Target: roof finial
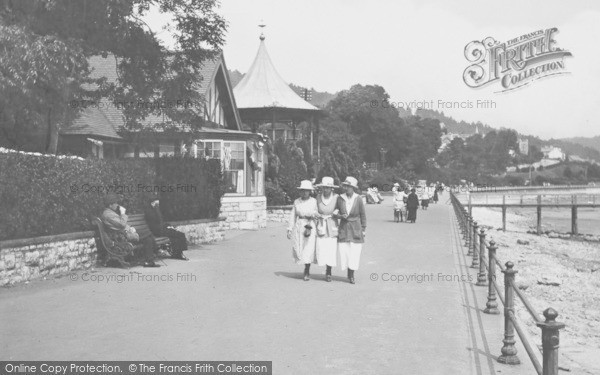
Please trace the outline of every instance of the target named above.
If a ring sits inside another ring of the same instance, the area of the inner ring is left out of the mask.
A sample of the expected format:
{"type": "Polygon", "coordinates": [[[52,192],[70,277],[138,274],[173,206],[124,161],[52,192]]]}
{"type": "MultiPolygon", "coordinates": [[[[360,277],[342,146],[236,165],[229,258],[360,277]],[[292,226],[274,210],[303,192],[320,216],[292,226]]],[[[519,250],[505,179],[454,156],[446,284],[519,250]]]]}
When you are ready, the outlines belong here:
{"type": "Polygon", "coordinates": [[[261,33],[260,37],[259,37],[262,42],[265,38],[265,37],[263,33],[264,27],[266,27],[266,23],[265,25],[264,20],[261,19],[260,24],[258,25],[261,29],[261,33]]]}

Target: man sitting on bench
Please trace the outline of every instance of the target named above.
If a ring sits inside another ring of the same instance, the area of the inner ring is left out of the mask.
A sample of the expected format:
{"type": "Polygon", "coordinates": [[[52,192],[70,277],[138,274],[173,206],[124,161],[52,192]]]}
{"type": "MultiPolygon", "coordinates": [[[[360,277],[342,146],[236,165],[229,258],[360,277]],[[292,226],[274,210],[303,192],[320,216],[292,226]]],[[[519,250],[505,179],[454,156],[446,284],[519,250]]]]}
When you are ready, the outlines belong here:
{"type": "Polygon", "coordinates": [[[101,219],[106,229],[107,235],[119,246],[134,246],[130,244],[140,242],[143,246],[136,256],[142,259],[144,267],[160,267],[154,262],[155,254],[157,247],[153,236],[150,233],[141,239],[134,229],[127,224],[128,217],[125,213],[125,208],[119,205],[119,196],[113,193],[109,193],[104,197],[105,209],[101,215],[101,219]]]}
{"type": "Polygon", "coordinates": [[[153,235],[159,237],[168,237],[171,243],[172,255],[173,259],[187,260],[189,259],[182,253],[188,249],[185,234],[177,230],[164,221],[160,210],[159,201],[159,195],[153,195],[148,199],[149,203],[145,208],[145,219],[153,235]]]}

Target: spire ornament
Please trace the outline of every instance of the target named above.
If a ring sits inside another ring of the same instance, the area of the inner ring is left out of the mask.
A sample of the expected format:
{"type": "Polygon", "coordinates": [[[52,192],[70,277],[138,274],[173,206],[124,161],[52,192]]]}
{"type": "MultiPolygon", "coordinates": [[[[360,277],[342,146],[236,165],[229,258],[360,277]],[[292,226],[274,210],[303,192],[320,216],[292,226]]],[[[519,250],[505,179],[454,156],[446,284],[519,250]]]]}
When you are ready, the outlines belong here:
{"type": "Polygon", "coordinates": [[[264,31],[264,27],[266,27],[266,25],[263,20],[261,20],[259,25],[258,25],[261,29],[261,33],[259,39],[262,41],[264,41],[265,37],[263,31],[264,31]]]}

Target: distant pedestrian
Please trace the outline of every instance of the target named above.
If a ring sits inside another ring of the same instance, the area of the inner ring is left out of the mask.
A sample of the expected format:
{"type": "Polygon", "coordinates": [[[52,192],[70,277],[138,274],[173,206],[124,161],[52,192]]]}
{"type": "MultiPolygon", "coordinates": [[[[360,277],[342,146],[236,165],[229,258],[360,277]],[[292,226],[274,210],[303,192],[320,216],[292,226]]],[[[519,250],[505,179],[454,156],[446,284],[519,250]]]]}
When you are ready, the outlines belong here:
{"type": "Polygon", "coordinates": [[[416,193],[416,189],[412,188],[410,193],[407,198],[407,221],[413,223],[417,222],[416,221],[417,214],[417,210],[419,206],[419,199],[416,193]]]}
{"type": "Polygon", "coordinates": [[[428,188],[429,187],[425,186],[422,188],[423,190],[421,197],[421,207],[423,210],[427,210],[429,203],[429,197],[430,199],[428,188]]]}
{"type": "Polygon", "coordinates": [[[439,199],[438,194],[438,188],[436,187],[433,194],[433,203],[436,204],[437,204],[439,199]]]}
{"type": "Polygon", "coordinates": [[[318,215],[317,203],[316,199],[310,196],[314,189],[310,180],[302,180],[299,188],[301,197],[295,200],[289,218],[287,233],[287,238],[293,240],[292,253],[294,260],[297,264],[304,264],[304,281],[309,281],[310,267],[311,263],[316,263],[315,257],[316,239],[316,219],[318,215]]]}
{"type": "Polygon", "coordinates": [[[340,253],[341,267],[342,270],[348,269],[348,278],[351,284],[355,284],[354,272],[359,269],[360,258],[364,241],[366,226],[366,220],[365,207],[362,199],[358,193],[358,181],[353,177],[348,176],[342,185],[345,189],[345,193],[338,198],[338,203],[337,207],[341,215],[338,238],[338,248],[340,253]]]}
{"type": "Polygon", "coordinates": [[[399,222],[404,221],[403,213],[405,210],[405,201],[406,195],[403,190],[400,189],[400,185],[396,182],[394,185],[393,199],[394,207],[394,218],[395,222],[399,222]]]}
{"type": "Polygon", "coordinates": [[[337,245],[338,229],[337,214],[339,210],[336,209],[339,196],[333,192],[333,188],[337,188],[332,177],[323,177],[319,186],[321,192],[317,197],[317,204],[319,217],[317,223],[316,255],[319,266],[326,266],[326,281],[331,282],[332,268],[337,265],[337,245]]]}

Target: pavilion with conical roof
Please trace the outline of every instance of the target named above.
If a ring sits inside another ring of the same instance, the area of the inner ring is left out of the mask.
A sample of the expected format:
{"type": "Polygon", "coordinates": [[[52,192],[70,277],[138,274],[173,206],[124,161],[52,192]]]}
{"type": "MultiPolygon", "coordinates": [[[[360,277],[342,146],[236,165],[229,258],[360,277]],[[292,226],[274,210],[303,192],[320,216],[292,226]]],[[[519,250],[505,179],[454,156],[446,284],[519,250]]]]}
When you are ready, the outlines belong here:
{"type": "Polygon", "coordinates": [[[311,154],[313,153],[314,135],[316,133],[316,155],[318,164],[320,151],[318,134],[319,126],[318,119],[324,114],[321,110],[303,99],[291,88],[278,73],[271,60],[265,45],[265,36],[261,33],[259,48],[253,63],[244,77],[235,87],[233,91],[242,122],[256,130],[257,125],[270,123],[273,128],[276,122],[298,124],[302,122],[307,122],[310,128],[311,154]]]}

